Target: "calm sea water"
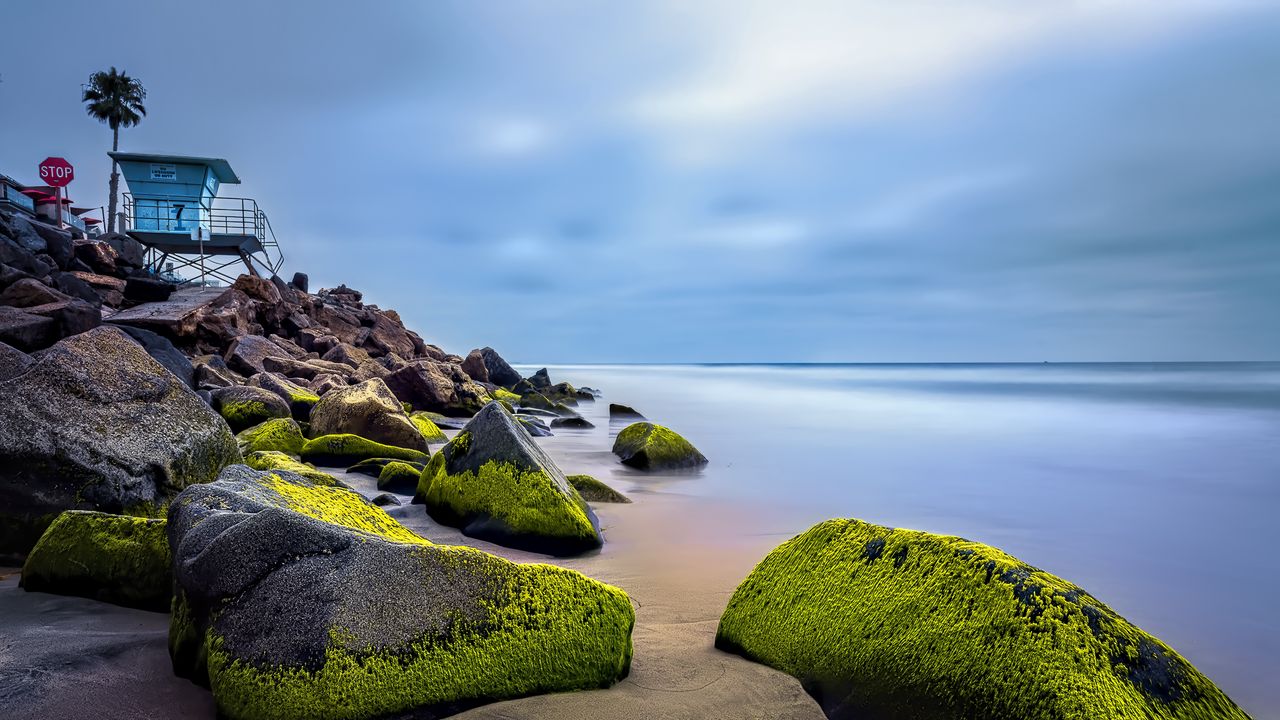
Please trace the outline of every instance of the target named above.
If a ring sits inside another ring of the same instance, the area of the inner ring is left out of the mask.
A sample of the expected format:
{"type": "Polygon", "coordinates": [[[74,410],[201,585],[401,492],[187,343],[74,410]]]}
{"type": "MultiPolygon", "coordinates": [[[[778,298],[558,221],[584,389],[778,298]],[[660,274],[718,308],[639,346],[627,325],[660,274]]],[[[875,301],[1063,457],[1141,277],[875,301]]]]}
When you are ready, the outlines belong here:
{"type": "Polygon", "coordinates": [[[1280,446],[1280,363],[1186,364],[623,366],[551,366],[552,378],[600,389],[605,397],[581,410],[598,425],[593,431],[561,431],[545,442],[572,471],[590,472],[630,493],[672,493],[704,502],[718,498],[759,507],[760,525],[732,531],[794,533],[828,517],[855,517],[878,523],[958,535],[994,545],[1076,583],[1185,655],[1256,718],[1280,718],[1280,446]],[[684,434],[712,460],[697,473],[650,476],[621,467],[608,451],[619,426],[607,421],[607,402],[625,403],[684,434]]]}

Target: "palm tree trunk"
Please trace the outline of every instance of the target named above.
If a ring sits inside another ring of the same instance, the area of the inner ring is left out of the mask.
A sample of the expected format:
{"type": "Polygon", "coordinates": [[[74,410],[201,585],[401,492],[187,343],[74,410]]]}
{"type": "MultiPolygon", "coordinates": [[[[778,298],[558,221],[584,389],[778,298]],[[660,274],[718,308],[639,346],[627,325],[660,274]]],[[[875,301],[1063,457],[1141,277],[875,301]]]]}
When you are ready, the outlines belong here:
{"type": "MultiPolygon", "coordinates": [[[[112,171],[109,186],[109,198],[107,224],[107,230],[110,234],[115,231],[116,211],[116,199],[119,178],[118,165],[113,158],[112,171]]],[[[118,143],[119,131],[118,126],[113,128],[113,139],[112,152],[118,151],[118,143]]]]}

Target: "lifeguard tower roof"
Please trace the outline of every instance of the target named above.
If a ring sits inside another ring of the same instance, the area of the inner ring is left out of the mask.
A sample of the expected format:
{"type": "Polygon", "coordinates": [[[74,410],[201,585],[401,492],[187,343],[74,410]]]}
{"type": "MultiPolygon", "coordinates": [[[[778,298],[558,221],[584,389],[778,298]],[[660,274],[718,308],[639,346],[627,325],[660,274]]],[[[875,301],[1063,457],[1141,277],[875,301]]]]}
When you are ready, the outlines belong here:
{"type": "Polygon", "coordinates": [[[147,247],[151,255],[149,264],[156,272],[198,270],[202,284],[210,277],[229,283],[235,278],[226,270],[240,260],[251,274],[257,274],[256,262],[268,272],[276,273],[283,260],[266,216],[253,199],[218,197],[222,184],[239,184],[240,180],[226,159],[165,154],[110,152],[109,156],[118,163],[129,189],[124,196],[124,217],[121,225],[126,233],[147,247]]]}

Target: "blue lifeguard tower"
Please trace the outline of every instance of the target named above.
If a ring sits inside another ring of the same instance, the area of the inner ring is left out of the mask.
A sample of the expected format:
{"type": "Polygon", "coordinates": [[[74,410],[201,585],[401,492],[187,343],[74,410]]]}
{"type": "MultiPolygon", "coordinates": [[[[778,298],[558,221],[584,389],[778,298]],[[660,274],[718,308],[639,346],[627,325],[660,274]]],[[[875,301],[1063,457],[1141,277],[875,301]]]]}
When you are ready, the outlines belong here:
{"type": "Polygon", "coordinates": [[[221,185],[241,182],[227,161],[222,159],[171,155],[110,152],[110,157],[119,164],[129,190],[124,195],[122,230],[148,248],[148,267],[158,273],[174,273],[198,271],[201,284],[208,284],[210,277],[231,284],[235,279],[226,269],[242,262],[250,274],[259,275],[259,266],[267,274],[276,274],[283,262],[283,257],[266,215],[252,198],[217,197],[221,185]]]}

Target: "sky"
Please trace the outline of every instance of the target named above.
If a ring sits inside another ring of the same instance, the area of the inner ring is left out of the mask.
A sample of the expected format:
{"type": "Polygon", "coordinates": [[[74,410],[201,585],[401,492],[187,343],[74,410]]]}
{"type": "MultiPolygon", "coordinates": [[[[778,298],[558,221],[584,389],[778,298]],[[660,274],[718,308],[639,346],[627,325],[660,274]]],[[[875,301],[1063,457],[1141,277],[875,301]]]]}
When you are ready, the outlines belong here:
{"type": "Polygon", "coordinates": [[[254,197],[265,209],[286,254],[285,273],[308,272],[313,289],[347,283],[437,344],[458,353],[487,344],[519,362],[863,362],[1280,360],[1280,3],[1221,0],[726,1],[576,2],[153,2],[63,2],[7,7],[0,53],[0,172],[33,182],[40,159],[61,154],[77,167],[71,194],[80,204],[105,205],[110,131],[84,114],[78,91],[92,72],[114,65],[141,79],[149,91],[144,123],[121,133],[122,150],[226,157],[245,182],[222,193],[254,197]]]}

